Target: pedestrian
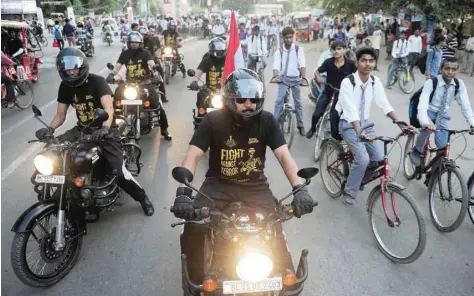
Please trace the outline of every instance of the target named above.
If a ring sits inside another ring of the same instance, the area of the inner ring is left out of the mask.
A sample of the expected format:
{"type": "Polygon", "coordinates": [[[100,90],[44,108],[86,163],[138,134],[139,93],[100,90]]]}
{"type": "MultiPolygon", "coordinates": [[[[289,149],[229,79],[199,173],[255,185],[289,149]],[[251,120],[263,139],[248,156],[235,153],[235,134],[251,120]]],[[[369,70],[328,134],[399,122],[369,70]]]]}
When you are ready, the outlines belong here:
{"type": "Polygon", "coordinates": [[[313,41],[317,40],[318,38],[320,27],[320,20],[321,19],[317,18],[313,25],[313,41]]]}
{"type": "Polygon", "coordinates": [[[380,49],[382,40],[382,37],[384,34],[383,30],[382,32],[383,26],[377,25],[375,28],[375,30],[372,37],[372,47],[376,52],[377,56],[376,57],[376,64],[374,70],[378,71],[378,61],[380,53],[380,49]]]}
{"type": "Polygon", "coordinates": [[[62,31],[63,29],[61,25],[60,27],[59,20],[57,20],[56,19],[55,24],[53,27],[53,33],[55,41],[58,43],[58,46],[61,51],[64,47],[64,43],[62,31]]]}
{"type": "Polygon", "coordinates": [[[427,29],[423,29],[421,32],[420,36],[422,40],[422,54],[423,56],[426,52],[427,54],[428,38],[428,34],[427,29]]]}
{"type": "Polygon", "coordinates": [[[420,35],[420,31],[418,30],[419,29],[415,30],[414,35],[411,35],[408,39],[408,63],[410,67],[410,72],[412,72],[414,66],[417,65],[418,60],[421,54],[422,48],[422,38],[418,35],[420,35]]]}
{"type": "Polygon", "coordinates": [[[66,23],[63,28],[63,33],[65,36],[68,42],[68,47],[74,47],[74,49],[76,45],[75,36],[74,38],[75,28],[70,24],[70,20],[67,18],[66,17],[65,22],[66,23]]]}
{"type": "Polygon", "coordinates": [[[455,37],[453,33],[449,33],[447,37],[446,41],[443,47],[442,48],[443,53],[442,58],[444,59],[448,57],[455,57],[456,49],[458,46],[457,38],[455,37]]]}
{"type": "Polygon", "coordinates": [[[474,31],[473,31],[465,46],[465,57],[463,65],[461,67],[461,73],[463,73],[467,74],[471,71],[471,76],[473,75],[474,63],[474,31]]]}
{"type": "Polygon", "coordinates": [[[301,82],[307,85],[306,76],[306,63],[304,51],[302,47],[293,43],[294,33],[293,28],[287,27],[282,31],[284,45],[277,50],[274,55],[273,76],[279,76],[274,82],[283,82],[279,84],[277,98],[275,104],[274,116],[277,121],[283,108],[285,94],[287,89],[286,84],[290,86],[294,101],[297,121],[297,125],[300,135],[304,136],[306,134],[303,123],[303,109],[301,99],[300,86],[301,82]]]}
{"type": "Polygon", "coordinates": [[[427,56],[426,65],[426,69],[425,73],[426,79],[429,79],[438,75],[442,58],[443,52],[441,48],[442,48],[445,42],[445,38],[442,36],[437,36],[434,40],[434,46],[428,51],[427,56]]]}

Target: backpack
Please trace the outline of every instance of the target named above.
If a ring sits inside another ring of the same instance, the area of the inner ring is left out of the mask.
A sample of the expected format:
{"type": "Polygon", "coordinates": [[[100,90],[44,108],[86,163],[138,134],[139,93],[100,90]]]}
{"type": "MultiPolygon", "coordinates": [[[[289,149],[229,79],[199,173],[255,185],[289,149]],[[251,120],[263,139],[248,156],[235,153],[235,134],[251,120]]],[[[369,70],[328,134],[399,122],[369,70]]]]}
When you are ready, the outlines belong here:
{"type": "Polygon", "coordinates": [[[54,36],[56,40],[61,40],[62,38],[61,31],[60,33],[59,26],[53,28],[56,30],[54,32],[54,36]]]}
{"type": "MultiPolygon", "coordinates": [[[[420,97],[423,90],[423,87],[418,90],[418,91],[414,93],[410,99],[408,114],[409,115],[410,125],[411,125],[417,128],[420,128],[421,126],[418,119],[417,114],[418,116],[418,106],[420,97]]],[[[433,89],[429,97],[429,102],[430,104],[432,100],[435,92],[437,88],[437,81],[438,83],[437,77],[432,77],[434,78],[431,78],[433,85],[433,89]]],[[[454,96],[456,97],[458,93],[460,85],[459,84],[459,80],[456,78],[454,78],[455,84],[455,92],[454,96]]]]}

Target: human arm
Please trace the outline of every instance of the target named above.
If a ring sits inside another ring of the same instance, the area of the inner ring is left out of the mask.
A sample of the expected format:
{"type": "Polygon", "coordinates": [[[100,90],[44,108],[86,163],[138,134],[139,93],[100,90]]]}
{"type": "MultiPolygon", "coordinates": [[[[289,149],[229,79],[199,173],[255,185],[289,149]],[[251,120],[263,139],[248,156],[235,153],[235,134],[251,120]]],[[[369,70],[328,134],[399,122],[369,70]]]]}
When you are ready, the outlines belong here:
{"type": "Polygon", "coordinates": [[[379,78],[378,77],[374,77],[375,81],[374,82],[374,98],[373,98],[377,106],[382,110],[385,115],[389,117],[393,120],[397,119],[390,116],[394,116],[394,110],[390,103],[389,102],[387,97],[383,86],[379,78]],[[391,114],[393,115],[388,115],[391,114]]]}
{"type": "Polygon", "coordinates": [[[299,68],[301,77],[306,79],[306,61],[304,52],[302,48],[300,48],[299,53],[298,55],[297,53],[299,68]]]}
{"type": "Polygon", "coordinates": [[[103,122],[102,126],[105,126],[110,128],[113,122],[114,118],[114,114],[113,99],[111,95],[110,94],[106,94],[108,95],[105,95],[100,98],[101,104],[103,108],[108,114],[109,115],[107,121],[103,122]]]}
{"type": "Polygon", "coordinates": [[[429,118],[428,115],[428,111],[430,95],[432,93],[433,89],[433,81],[430,79],[424,82],[424,84],[422,92],[420,96],[418,105],[417,110],[418,110],[418,114],[417,116],[421,126],[427,126],[433,124],[429,118]]]}
{"type": "Polygon", "coordinates": [[[315,73],[316,79],[319,84],[325,83],[324,82],[324,80],[320,73],[324,73],[327,72],[329,65],[329,64],[331,61],[331,59],[326,59],[320,67],[318,67],[315,73]]]}
{"type": "Polygon", "coordinates": [[[280,68],[281,66],[281,52],[280,50],[276,50],[274,54],[273,71],[273,76],[278,76],[281,70],[280,68]]]}
{"type": "Polygon", "coordinates": [[[458,93],[455,99],[459,105],[461,109],[462,113],[466,120],[472,128],[474,125],[474,116],[470,102],[468,94],[467,89],[463,81],[459,80],[459,84],[460,84],[458,93]]]}
{"type": "Polygon", "coordinates": [[[398,57],[397,54],[399,41],[398,40],[394,41],[394,43],[392,49],[392,53],[391,53],[393,58],[397,58],[398,57]]]}
{"type": "Polygon", "coordinates": [[[429,50],[427,54],[426,65],[425,75],[428,80],[431,76],[430,66],[431,66],[433,58],[434,58],[434,50],[429,50]]]}
{"type": "Polygon", "coordinates": [[[286,176],[292,187],[302,184],[301,179],[297,176],[298,168],[295,161],[289,152],[288,145],[285,144],[272,151],[279,162],[286,176]]]}
{"type": "Polygon", "coordinates": [[[57,109],[57,111],[53,119],[50,124],[50,126],[53,130],[53,132],[65,122],[69,105],[64,103],[58,102],[57,109]]]}
{"type": "Polygon", "coordinates": [[[196,82],[200,81],[200,79],[204,72],[198,68],[198,70],[196,72],[195,76],[193,77],[193,81],[197,81],[196,82]]]}

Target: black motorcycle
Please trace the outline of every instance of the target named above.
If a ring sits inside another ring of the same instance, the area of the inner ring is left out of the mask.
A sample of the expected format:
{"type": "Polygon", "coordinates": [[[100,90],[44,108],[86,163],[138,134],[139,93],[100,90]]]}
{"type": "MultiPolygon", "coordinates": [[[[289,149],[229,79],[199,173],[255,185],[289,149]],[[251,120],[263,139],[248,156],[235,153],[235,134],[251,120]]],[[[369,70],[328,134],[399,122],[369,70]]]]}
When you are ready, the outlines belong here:
{"type": "MultiPolygon", "coordinates": [[[[178,67],[180,66],[184,59],[184,55],[182,54],[178,54],[178,51],[169,46],[165,46],[162,54],[161,59],[163,62],[164,80],[166,85],[170,84],[169,83],[170,77],[174,76],[177,72],[178,67]]],[[[176,46],[180,48],[180,45],[176,46]]]]}
{"type": "MultiPolygon", "coordinates": [[[[37,154],[34,160],[36,170],[32,177],[32,181],[39,201],[27,209],[17,220],[12,228],[15,233],[11,249],[11,263],[16,276],[26,285],[34,287],[46,287],[54,285],[70,272],[77,261],[82,244],[83,235],[87,233],[86,222],[96,222],[99,218],[102,211],[114,211],[114,205],[120,205],[121,191],[119,187],[116,172],[106,173],[105,162],[100,146],[91,141],[90,133],[93,129],[101,126],[108,118],[108,114],[102,109],[97,109],[94,113],[93,123],[83,129],[81,139],[73,144],[67,141],[61,142],[52,135],[40,140],[32,140],[27,142],[41,142],[46,143],[41,152],[37,154]]],[[[127,156],[131,147],[140,150],[139,146],[132,143],[122,143],[125,164],[130,161],[127,156]]],[[[37,119],[47,126],[40,118],[42,112],[33,104],[33,111],[37,119]]],[[[123,128],[124,122],[119,120],[119,128],[123,128]]]]}
{"type": "MultiPolygon", "coordinates": [[[[301,255],[298,266],[295,273],[280,266],[274,266],[273,262],[278,262],[275,251],[275,223],[288,221],[294,217],[294,208],[290,205],[285,205],[281,203],[300,189],[298,189],[280,200],[273,211],[267,212],[249,206],[240,202],[231,202],[224,210],[210,209],[206,207],[195,210],[196,220],[173,223],[172,227],[184,224],[199,224],[208,229],[203,248],[203,254],[205,259],[203,268],[205,276],[203,283],[193,283],[189,277],[186,254],[181,254],[182,278],[182,284],[185,296],[198,295],[218,296],[226,294],[265,295],[299,295],[304,287],[304,283],[308,276],[307,249],[303,249],[301,255]]],[[[177,167],[171,171],[174,179],[206,197],[213,203],[212,199],[201,193],[189,183],[193,181],[193,175],[187,168],[177,167]]],[[[306,179],[305,187],[310,183],[310,179],[318,173],[318,168],[304,168],[297,173],[299,177],[306,179]]],[[[313,207],[319,203],[314,202],[313,207]]]]}
{"type": "MultiPolygon", "coordinates": [[[[223,108],[223,99],[220,93],[221,89],[219,84],[218,89],[214,92],[209,89],[201,79],[201,81],[203,84],[198,91],[196,105],[197,109],[193,109],[193,117],[194,131],[198,128],[201,122],[203,117],[207,114],[211,112],[223,108]]],[[[195,77],[195,72],[192,68],[187,70],[187,75],[191,77],[195,77]]],[[[190,85],[186,87],[190,90],[190,85]]]]}
{"type": "Polygon", "coordinates": [[[93,43],[92,44],[92,39],[84,35],[85,36],[78,37],[76,44],[77,47],[88,57],[93,57],[95,53],[95,49],[93,43]]]}

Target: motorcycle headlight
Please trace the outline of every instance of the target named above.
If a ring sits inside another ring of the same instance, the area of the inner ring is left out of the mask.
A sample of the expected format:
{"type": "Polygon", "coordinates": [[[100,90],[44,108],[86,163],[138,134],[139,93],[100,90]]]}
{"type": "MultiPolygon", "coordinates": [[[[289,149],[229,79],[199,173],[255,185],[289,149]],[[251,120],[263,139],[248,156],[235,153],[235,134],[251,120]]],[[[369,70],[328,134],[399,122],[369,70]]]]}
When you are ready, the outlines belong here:
{"type": "Polygon", "coordinates": [[[236,272],[239,278],[244,281],[249,282],[259,282],[269,277],[273,269],[273,263],[271,259],[267,256],[261,253],[251,252],[243,255],[238,262],[236,268],[236,272]]]}
{"type": "Polygon", "coordinates": [[[128,100],[135,100],[137,98],[138,94],[136,88],[132,87],[126,87],[124,91],[124,97],[128,100]]]}
{"type": "Polygon", "coordinates": [[[214,95],[212,99],[211,98],[211,103],[213,107],[219,109],[223,107],[223,105],[222,96],[220,95],[214,95]]]}
{"type": "Polygon", "coordinates": [[[36,169],[43,175],[50,175],[53,173],[54,169],[54,161],[55,160],[50,157],[40,154],[34,158],[34,164],[36,169]]]}
{"type": "Polygon", "coordinates": [[[172,48],[170,47],[166,47],[164,50],[164,54],[169,55],[173,54],[172,53],[172,48]]]}

